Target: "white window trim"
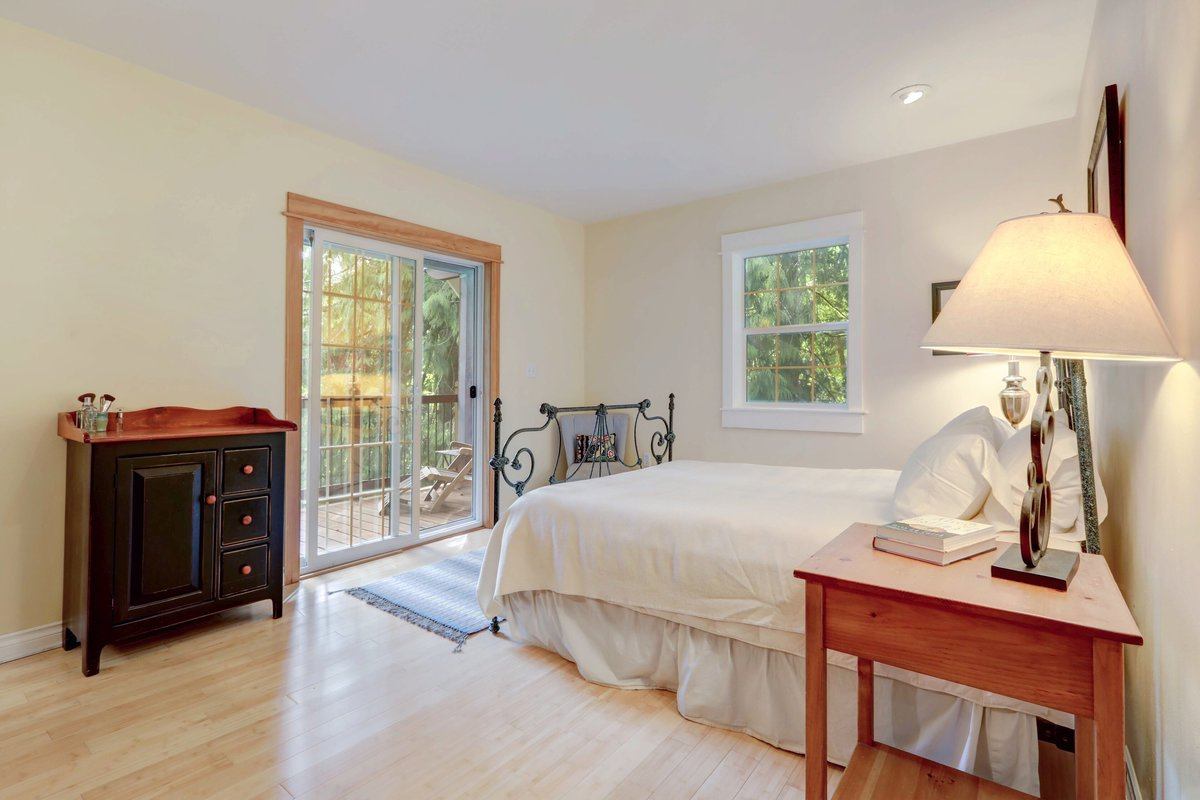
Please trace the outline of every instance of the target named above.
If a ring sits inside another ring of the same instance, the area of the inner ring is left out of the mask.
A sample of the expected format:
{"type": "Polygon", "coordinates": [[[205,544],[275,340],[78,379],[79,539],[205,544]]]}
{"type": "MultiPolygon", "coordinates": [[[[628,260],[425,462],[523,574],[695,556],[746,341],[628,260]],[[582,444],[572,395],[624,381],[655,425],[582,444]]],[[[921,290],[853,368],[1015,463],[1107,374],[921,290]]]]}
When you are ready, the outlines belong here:
{"type": "Polygon", "coordinates": [[[863,216],[861,212],[849,213],[722,236],[723,274],[723,384],[722,427],[862,434],[864,425],[863,370],[863,216]],[[847,403],[843,405],[813,404],[751,404],[746,401],[745,340],[744,314],[741,301],[744,285],[743,260],[748,257],[839,244],[849,244],[849,324],[847,334],[847,403]]]}

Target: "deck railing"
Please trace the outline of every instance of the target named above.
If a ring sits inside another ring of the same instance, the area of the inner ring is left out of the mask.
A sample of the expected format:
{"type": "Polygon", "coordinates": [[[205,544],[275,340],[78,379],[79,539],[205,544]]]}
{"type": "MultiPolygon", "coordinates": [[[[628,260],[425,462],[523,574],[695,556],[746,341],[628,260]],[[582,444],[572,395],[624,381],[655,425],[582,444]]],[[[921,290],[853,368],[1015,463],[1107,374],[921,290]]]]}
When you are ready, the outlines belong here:
{"type": "MultiPolygon", "coordinates": [[[[393,438],[391,398],[384,395],[342,395],[321,397],[321,476],[319,497],[321,501],[376,494],[391,483],[391,447],[401,447],[401,469],[406,472],[412,468],[411,436],[405,435],[411,428],[411,402],[400,402],[399,436],[393,438]]],[[[420,425],[422,461],[435,464],[435,451],[447,449],[451,442],[461,438],[458,430],[458,394],[423,395],[420,425]]],[[[302,400],[302,413],[307,421],[308,401],[302,400]]]]}

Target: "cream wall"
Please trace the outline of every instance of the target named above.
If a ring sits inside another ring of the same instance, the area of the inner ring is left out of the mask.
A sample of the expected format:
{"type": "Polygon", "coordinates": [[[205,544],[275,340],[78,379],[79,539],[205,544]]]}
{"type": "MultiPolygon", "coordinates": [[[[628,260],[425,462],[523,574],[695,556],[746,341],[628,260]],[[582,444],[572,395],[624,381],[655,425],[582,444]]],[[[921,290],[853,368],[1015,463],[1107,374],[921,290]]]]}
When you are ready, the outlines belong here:
{"type": "Polygon", "coordinates": [[[1195,313],[1200,304],[1200,47],[1200,5],[1193,0],[1100,0],[1081,94],[1074,158],[1081,184],[1104,84],[1118,83],[1124,109],[1126,154],[1127,244],[1186,361],[1177,365],[1092,364],[1090,392],[1098,457],[1112,511],[1102,535],[1104,550],[1145,637],[1145,647],[1127,650],[1127,742],[1145,798],[1200,798],[1200,621],[1195,592],[1200,571],[1200,406],[1200,324],[1195,313]]]}
{"type": "MultiPolygon", "coordinates": [[[[587,391],[593,401],[619,402],[646,396],[661,402],[671,390],[678,395],[677,457],[776,464],[898,468],[916,444],[969,405],[990,404],[995,410],[1005,368],[1004,359],[933,355],[917,347],[930,322],[930,283],[961,277],[999,220],[1052,208],[1044,198],[1078,189],[1073,121],[1064,121],[588,226],[587,230],[587,391]],[[864,213],[864,366],[866,421],[863,435],[730,429],[721,428],[722,262],[719,252],[723,234],[853,211],[864,213]]],[[[1023,370],[1033,384],[1031,364],[1023,370]]]]}
{"type": "Polygon", "coordinates": [[[210,408],[245,403],[283,410],[284,292],[284,201],[289,190],[498,243],[503,247],[501,383],[510,420],[526,423],[544,398],[578,398],[584,390],[582,322],[574,312],[583,300],[583,227],[577,223],[297,125],[30,29],[0,21],[0,233],[4,299],[0,320],[0,370],[6,395],[0,425],[0,635],[60,619],[65,445],[55,436],[54,412],[71,408],[82,391],[112,392],[125,409],[172,403],[210,408]],[[537,378],[524,377],[529,362],[538,365],[537,378]]]}

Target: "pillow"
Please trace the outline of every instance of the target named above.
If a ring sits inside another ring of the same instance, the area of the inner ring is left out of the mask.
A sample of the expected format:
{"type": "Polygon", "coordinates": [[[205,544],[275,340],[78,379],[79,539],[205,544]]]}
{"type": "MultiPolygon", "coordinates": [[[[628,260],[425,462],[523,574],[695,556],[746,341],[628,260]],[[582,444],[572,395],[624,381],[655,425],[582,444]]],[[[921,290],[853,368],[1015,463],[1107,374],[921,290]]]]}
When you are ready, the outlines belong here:
{"type": "MultiPolygon", "coordinates": [[[[1055,436],[1048,459],[1047,474],[1051,487],[1051,531],[1055,535],[1081,541],[1086,537],[1082,509],[1082,492],[1077,440],[1074,432],[1069,428],[1066,410],[1059,409],[1054,412],[1055,436]]],[[[990,476],[991,492],[984,505],[984,517],[999,530],[1018,530],[1022,503],[1028,487],[1027,471],[1030,460],[1030,425],[1025,425],[1001,444],[990,476]]],[[[1098,515],[1101,521],[1107,516],[1107,501],[1098,473],[1095,477],[1098,515]]]]}
{"type": "Polygon", "coordinates": [[[575,438],[574,451],[574,463],[609,462],[616,461],[616,433],[608,433],[603,435],[578,434],[575,438]]]}
{"type": "Polygon", "coordinates": [[[939,432],[916,448],[902,469],[893,498],[893,512],[898,520],[927,513],[962,519],[970,519],[980,511],[992,490],[988,475],[995,472],[996,450],[1000,431],[993,416],[986,407],[981,406],[963,413],[945,425],[939,432]]]}

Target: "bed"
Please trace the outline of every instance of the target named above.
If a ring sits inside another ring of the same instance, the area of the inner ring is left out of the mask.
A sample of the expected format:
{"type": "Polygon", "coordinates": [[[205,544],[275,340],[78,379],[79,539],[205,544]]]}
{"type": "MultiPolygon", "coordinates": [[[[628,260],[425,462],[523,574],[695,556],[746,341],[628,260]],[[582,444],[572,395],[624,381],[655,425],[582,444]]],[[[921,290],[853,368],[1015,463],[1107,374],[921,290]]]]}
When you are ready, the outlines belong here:
{"type": "MultiPolygon", "coordinates": [[[[584,679],[628,689],[662,688],[676,692],[678,712],[692,720],[744,732],[789,751],[804,753],[804,587],[791,570],[853,522],[890,522],[899,471],[871,469],[840,470],[652,459],[652,467],[581,482],[558,481],[521,496],[498,521],[488,546],[478,587],[479,604],[489,616],[505,619],[510,637],[572,659],[584,679]]],[[[876,665],[876,733],[882,741],[1035,795],[1039,794],[1037,717],[1071,728],[1074,719],[1062,712],[884,665],[876,665]]],[[[848,655],[829,653],[829,758],[844,766],[853,751],[857,707],[855,663],[848,655]]],[[[500,457],[509,449],[496,440],[500,457]]]]}

